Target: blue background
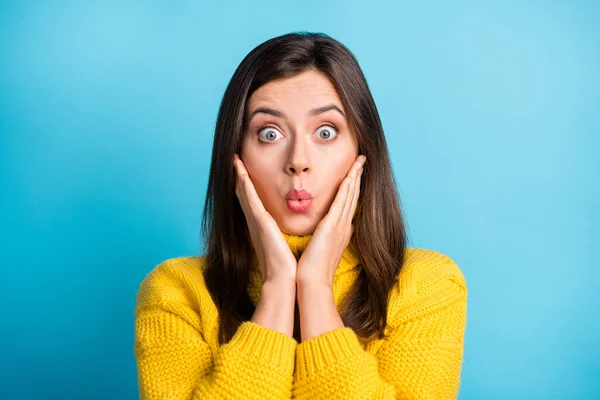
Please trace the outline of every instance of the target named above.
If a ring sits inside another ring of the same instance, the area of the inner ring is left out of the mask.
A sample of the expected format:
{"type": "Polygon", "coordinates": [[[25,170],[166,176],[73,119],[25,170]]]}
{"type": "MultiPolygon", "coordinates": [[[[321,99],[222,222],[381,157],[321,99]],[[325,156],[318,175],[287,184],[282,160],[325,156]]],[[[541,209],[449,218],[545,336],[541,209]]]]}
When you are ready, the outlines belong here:
{"type": "Polygon", "coordinates": [[[2,271],[0,349],[0,397],[8,399],[132,399],[138,396],[133,344],[135,295],[143,278],[163,259],[197,253],[200,248],[200,224],[218,106],[230,77],[242,58],[255,46],[273,36],[297,30],[323,31],[350,47],[361,64],[381,114],[409,228],[411,247],[433,248],[453,258],[462,269],[469,286],[468,317],[460,399],[600,399],[600,278],[598,258],[600,191],[600,5],[594,1],[415,2],[275,1],[205,4],[185,1],[120,1],[88,3],[82,1],[0,2],[0,260],[2,271]]]}

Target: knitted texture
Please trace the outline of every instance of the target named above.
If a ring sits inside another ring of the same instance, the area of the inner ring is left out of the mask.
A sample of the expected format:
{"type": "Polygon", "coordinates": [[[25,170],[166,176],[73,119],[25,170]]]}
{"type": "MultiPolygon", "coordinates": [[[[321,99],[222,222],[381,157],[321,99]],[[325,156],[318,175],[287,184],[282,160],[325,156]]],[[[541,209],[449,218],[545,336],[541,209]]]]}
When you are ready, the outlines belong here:
{"type": "MultiPolygon", "coordinates": [[[[134,349],[137,365],[140,399],[345,399],[456,399],[459,391],[467,310],[467,285],[461,270],[449,257],[432,250],[408,248],[403,266],[389,297],[387,338],[364,342],[348,327],[335,329],[300,343],[290,336],[250,321],[242,323],[229,343],[218,346],[218,311],[206,288],[202,272],[206,264],[204,256],[177,257],[163,261],[146,276],[139,287],[135,311],[135,334],[134,349]]],[[[359,258],[349,246],[344,252],[334,278],[333,287],[334,300],[339,310],[342,302],[361,269],[359,258]]],[[[261,284],[260,266],[255,262],[250,271],[249,294],[255,306],[259,300],[261,284]]],[[[311,235],[297,236],[282,233],[297,259],[310,240],[311,235]]]]}

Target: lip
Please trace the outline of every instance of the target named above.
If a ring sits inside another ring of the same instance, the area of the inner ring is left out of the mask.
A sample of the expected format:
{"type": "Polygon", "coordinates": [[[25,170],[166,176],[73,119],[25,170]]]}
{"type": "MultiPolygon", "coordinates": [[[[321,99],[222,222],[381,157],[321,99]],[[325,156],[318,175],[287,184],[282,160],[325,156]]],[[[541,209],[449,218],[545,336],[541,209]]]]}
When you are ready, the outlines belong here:
{"type": "Polygon", "coordinates": [[[313,197],[311,193],[305,190],[291,189],[286,196],[286,203],[289,210],[293,212],[300,213],[304,213],[308,211],[312,203],[312,199],[313,197]]]}
{"type": "Polygon", "coordinates": [[[303,189],[302,190],[292,189],[287,193],[286,198],[288,200],[308,200],[313,198],[312,194],[309,192],[303,189]]]}
{"type": "Polygon", "coordinates": [[[308,211],[312,203],[312,199],[307,199],[309,200],[288,200],[286,201],[288,209],[293,212],[300,213],[304,213],[308,211]]]}

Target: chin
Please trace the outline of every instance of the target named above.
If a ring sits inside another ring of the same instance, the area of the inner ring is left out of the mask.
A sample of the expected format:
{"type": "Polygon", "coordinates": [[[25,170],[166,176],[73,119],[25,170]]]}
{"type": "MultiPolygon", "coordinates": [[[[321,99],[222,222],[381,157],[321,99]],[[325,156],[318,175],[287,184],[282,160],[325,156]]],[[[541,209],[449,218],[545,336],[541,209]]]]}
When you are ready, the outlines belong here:
{"type": "Polygon", "coordinates": [[[287,218],[283,223],[279,224],[280,230],[285,233],[293,235],[301,236],[308,235],[313,233],[315,229],[315,224],[310,221],[300,221],[298,220],[294,221],[294,218],[287,218]]]}

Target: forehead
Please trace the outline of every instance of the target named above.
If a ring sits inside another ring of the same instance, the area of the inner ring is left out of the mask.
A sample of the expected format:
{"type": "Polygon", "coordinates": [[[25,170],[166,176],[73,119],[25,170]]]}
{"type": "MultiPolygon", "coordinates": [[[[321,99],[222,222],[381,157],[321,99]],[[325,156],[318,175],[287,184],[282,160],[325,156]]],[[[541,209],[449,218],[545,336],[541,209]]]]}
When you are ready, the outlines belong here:
{"type": "Polygon", "coordinates": [[[319,71],[315,70],[309,70],[288,78],[271,81],[262,86],[252,93],[247,103],[247,110],[251,112],[254,107],[271,105],[282,109],[297,110],[299,111],[316,107],[327,103],[331,103],[335,104],[344,111],[342,102],[336,90],[331,82],[326,75],[319,71]]]}

